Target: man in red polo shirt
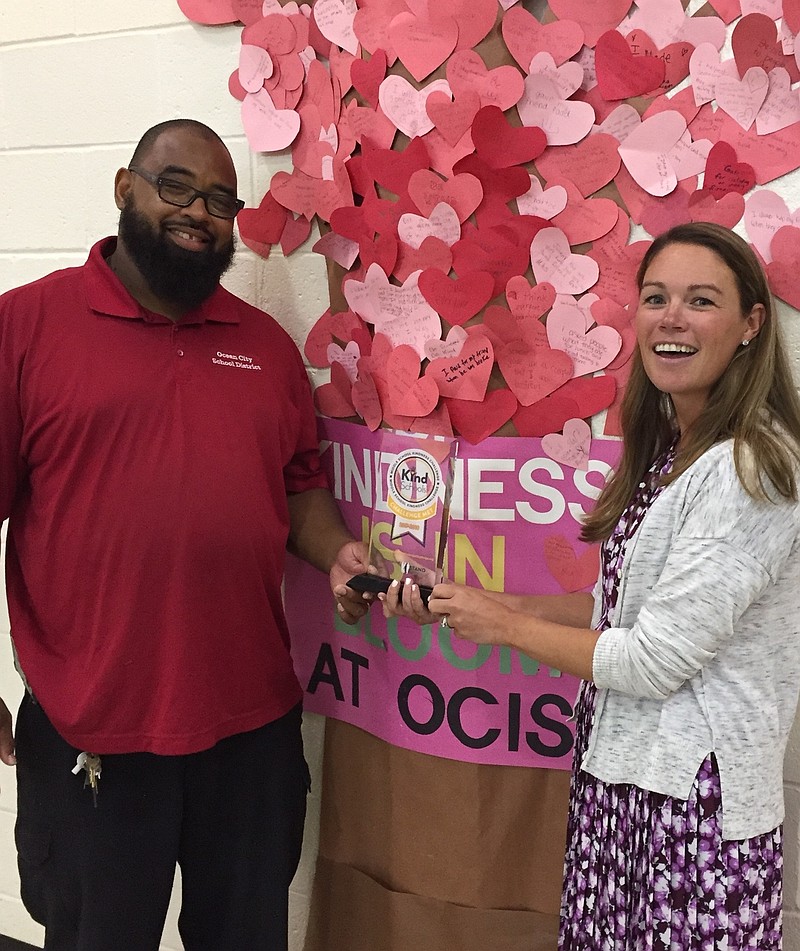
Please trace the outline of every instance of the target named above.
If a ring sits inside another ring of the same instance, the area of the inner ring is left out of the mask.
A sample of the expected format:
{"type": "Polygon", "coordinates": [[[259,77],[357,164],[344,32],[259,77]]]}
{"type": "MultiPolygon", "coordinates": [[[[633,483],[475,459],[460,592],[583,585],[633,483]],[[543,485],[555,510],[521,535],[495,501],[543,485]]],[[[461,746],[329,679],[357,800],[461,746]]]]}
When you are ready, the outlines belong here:
{"type": "Polygon", "coordinates": [[[366,565],[366,553],[345,529],[320,469],[313,408],[303,363],[290,337],[268,316],[218,285],[233,256],[233,220],[241,207],[231,155],[213,130],[191,120],[174,120],[150,129],[114,182],[120,233],[95,245],[84,267],[63,270],[0,297],[0,521],[9,518],[6,567],[13,647],[27,689],[16,724],[16,758],[9,711],[0,700],[0,760],[18,767],[19,808],[16,832],[23,899],[33,917],[46,926],[46,947],[63,951],[149,951],[158,947],[177,861],[182,867],[183,896],[180,928],[186,951],[279,951],[287,945],[287,893],[299,856],[308,779],[300,732],[301,688],[292,669],[281,591],[286,548],[330,574],[342,617],[352,622],[368,607],[342,583],[366,565]]]}

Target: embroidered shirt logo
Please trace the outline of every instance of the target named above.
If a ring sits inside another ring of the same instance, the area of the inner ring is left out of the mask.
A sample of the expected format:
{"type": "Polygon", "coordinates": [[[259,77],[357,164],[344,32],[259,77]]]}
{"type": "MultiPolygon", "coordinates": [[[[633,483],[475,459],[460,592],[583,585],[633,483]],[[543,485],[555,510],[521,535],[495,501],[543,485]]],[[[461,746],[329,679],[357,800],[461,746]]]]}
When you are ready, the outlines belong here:
{"type": "Polygon", "coordinates": [[[212,358],[212,363],[219,365],[229,366],[249,370],[262,370],[261,365],[255,362],[253,357],[240,354],[236,355],[223,352],[217,351],[216,356],[212,358]]]}

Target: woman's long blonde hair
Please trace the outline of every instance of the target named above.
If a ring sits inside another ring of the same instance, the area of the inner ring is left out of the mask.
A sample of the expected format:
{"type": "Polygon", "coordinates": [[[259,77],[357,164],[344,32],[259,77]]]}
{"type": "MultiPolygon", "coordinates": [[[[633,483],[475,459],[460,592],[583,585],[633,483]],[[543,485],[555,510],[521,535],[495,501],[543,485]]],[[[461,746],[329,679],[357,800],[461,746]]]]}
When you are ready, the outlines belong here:
{"type": "MultiPolygon", "coordinates": [[[[739,346],[731,362],[712,389],[706,406],[682,441],[671,472],[664,479],[665,485],[675,480],[710,447],[726,438],[734,439],[734,459],[740,482],[751,496],[762,499],[780,497],[798,501],[797,468],[800,463],[800,404],[776,318],[775,310],[764,271],[750,246],[732,231],[714,224],[698,222],[678,225],[655,239],[645,254],[636,277],[640,290],[648,267],[658,253],[673,244],[701,246],[712,251],[727,265],[736,279],[743,316],[757,304],[763,304],[766,316],[759,332],[747,346],[739,346]]],[[[623,450],[620,464],[603,489],[594,509],[585,520],[581,538],[586,541],[601,541],[609,536],[654,460],[676,439],[676,423],[671,398],[653,385],[646,374],[637,348],[621,411],[623,450]]]]}

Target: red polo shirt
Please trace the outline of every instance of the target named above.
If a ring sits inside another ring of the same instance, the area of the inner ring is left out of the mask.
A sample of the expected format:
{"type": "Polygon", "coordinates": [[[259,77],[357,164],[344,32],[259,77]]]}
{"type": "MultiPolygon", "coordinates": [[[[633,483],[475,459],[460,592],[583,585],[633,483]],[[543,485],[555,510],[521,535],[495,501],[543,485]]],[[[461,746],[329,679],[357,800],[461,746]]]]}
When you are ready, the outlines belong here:
{"type": "Polygon", "coordinates": [[[272,318],[221,289],[179,324],[140,308],[104,262],[116,239],[95,244],[84,267],[63,270],[0,297],[0,521],[9,518],[6,571],[12,637],[24,676],[57,729],[74,747],[100,753],[143,751],[174,755],[203,750],[227,735],[254,729],[282,715],[302,697],[291,663],[281,592],[288,527],[287,494],[326,485],[319,467],[314,411],[304,367],[294,343],[272,318]]]}

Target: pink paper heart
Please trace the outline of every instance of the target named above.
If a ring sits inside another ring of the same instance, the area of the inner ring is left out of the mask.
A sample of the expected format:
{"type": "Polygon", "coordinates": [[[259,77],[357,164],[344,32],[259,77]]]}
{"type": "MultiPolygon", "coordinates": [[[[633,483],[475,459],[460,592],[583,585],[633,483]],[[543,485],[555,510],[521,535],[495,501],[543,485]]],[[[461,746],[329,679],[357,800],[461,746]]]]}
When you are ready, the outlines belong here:
{"type": "Polygon", "coordinates": [[[507,343],[497,355],[498,365],[508,386],[522,406],[528,406],[542,399],[554,391],[572,377],[572,361],[566,353],[530,343],[524,339],[507,343]]]}
{"type": "Polygon", "coordinates": [[[559,94],[563,99],[567,99],[580,89],[584,80],[584,69],[578,62],[570,61],[558,66],[549,51],[543,51],[538,53],[532,58],[528,72],[545,75],[553,82],[559,94]]]}
{"type": "Polygon", "coordinates": [[[564,210],[553,219],[552,224],[564,232],[570,245],[576,245],[595,241],[607,234],[617,222],[619,206],[612,199],[604,198],[584,199],[579,190],[566,179],[553,179],[553,184],[562,186],[567,193],[568,201],[564,210]]]}
{"type": "Polygon", "coordinates": [[[546,564],[549,571],[565,592],[574,593],[581,591],[594,584],[598,577],[599,565],[599,547],[596,545],[586,548],[578,557],[567,539],[562,536],[551,536],[544,541],[543,549],[546,564]]]}
{"type": "MultiPolygon", "coordinates": [[[[601,133],[592,135],[573,146],[566,148],[548,148],[536,163],[537,169],[549,183],[551,179],[563,177],[574,183],[584,197],[589,196],[614,179],[620,168],[619,141],[610,135],[601,133]]],[[[635,126],[638,127],[639,121],[637,113],[635,126]]]]}
{"type": "Polygon", "coordinates": [[[455,100],[451,100],[447,94],[440,92],[434,92],[426,99],[426,112],[440,133],[451,146],[455,146],[469,130],[473,120],[481,105],[480,95],[472,90],[465,90],[456,95],[455,100]]]}
{"type": "Polygon", "coordinates": [[[426,341],[425,346],[425,354],[429,360],[452,358],[456,356],[461,350],[468,336],[467,331],[463,328],[459,326],[453,326],[450,329],[445,340],[438,339],[426,341]]]}
{"type": "Polygon", "coordinates": [[[548,146],[574,144],[584,138],[592,128],[595,118],[594,110],[588,103],[563,99],[560,95],[556,83],[545,74],[529,74],[524,81],[524,94],[517,104],[517,109],[524,125],[539,127],[545,132],[548,146]]]}
{"type": "Polygon", "coordinates": [[[720,54],[713,44],[705,43],[696,47],[691,56],[689,67],[695,103],[699,105],[712,101],[716,94],[716,83],[725,76],[739,77],[734,61],[728,60],[723,63],[720,60],[720,54]]]}
{"type": "Polygon", "coordinates": [[[787,226],[800,227],[800,210],[791,213],[783,197],[769,190],[760,190],[750,195],[746,202],[745,225],[749,238],[767,265],[772,261],[771,243],[774,236],[780,228],[787,226]]]}
{"type": "Polygon", "coordinates": [[[712,43],[717,50],[721,49],[725,39],[725,25],[719,18],[687,16],[680,0],[637,0],[636,8],[626,19],[621,32],[628,33],[634,30],[641,30],[648,34],[656,45],[661,48],[673,43],[682,41],[696,47],[704,43],[712,43]]]}
{"type": "Polygon", "coordinates": [[[312,250],[334,261],[346,270],[350,268],[358,255],[359,249],[358,243],[331,231],[321,236],[313,246],[312,250]]]}
{"type": "Polygon", "coordinates": [[[765,70],[755,65],[748,69],[741,80],[730,76],[719,77],[716,84],[716,98],[718,106],[722,109],[747,132],[755,120],[766,98],[769,88],[769,78],[765,70]]]}
{"type": "Polygon", "coordinates": [[[249,93],[256,93],[264,85],[264,80],[271,76],[274,68],[271,57],[265,49],[248,44],[242,44],[239,51],[238,79],[243,89],[249,93]]]}
{"type": "Polygon", "coordinates": [[[187,18],[195,22],[207,25],[217,25],[233,23],[240,17],[233,7],[234,0],[178,0],[178,6],[187,18]]]}
{"type": "Polygon", "coordinates": [[[593,48],[601,34],[618,26],[631,6],[629,0],[605,0],[601,3],[588,0],[549,0],[549,6],[559,20],[569,20],[577,23],[583,28],[585,45],[593,48]]]}
{"type": "Polygon", "coordinates": [[[295,110],[277,110],[267,90],[261,89],[256,93],[248,93],[241,105],[241,114],[242,122],[251,150],[258,152],[268,152],[281,151],[292,143],[300,130],[300,116],[295,110]]]}
{"type": "Polygon", "coordinates": [[[587,290],[595,284],[599,275],[599,269],[596,262],[586,256],[572,253],[567,238],[559,228],[545,228],[538,232],[533,239],[530,252],[533,271],[537,283],[546,282],[552,284],[558,293],[579,294],[587,290]]]}
{"type": "Polygon", "coordinates": [[[458,38],[458,24],[452,16],[441,16],[434,18],[416,16],[412,11],[395,16],[389,25],[389,36],[390,42],[404,66],[415,79],[420,82],[442,65],[455,48],[458,38]]]}
{"type": "Polygon", "coordinates": [[[458,215],[453,208],[445,203],[438,203],[427,217],[408,213],[401,216],[398,223],[398,237],[412,248],[418,249],[427,237],[437,237],[450,247],[461,238],[461,227],[458,215]]]}
{"type": "Polygon", "coordinates": [[[431,360],[424,375],[434,381],[439,393],[445,397],[477,402],[481,402],[485,396],[492,369],[494,352],[491,342],[483,334],[468,335],[457,355],[453,357],[444,357],[431,360]]]}
{"type": "Polygon", "coordinates": [[[797,92],[791,88],[791,82],[788,72],[780,67],[775,67],[769,74],[768,78],[769,86],[768,93],[756,118],[756,128],[758,135],[766,135],[780,130],[800,121],[800,97],[797,92]]]}
{"type": "Polygon", "coordinates": [[[357,11],[356,0],[315,0],[313,7],[313,16],[320,33],[327,39],[353,55],[358,52],[358,41],[354,29],[354,19],[357,11]]]}
{"type": "Polygon", "coordinates": [[[542,439],[542,449],[551,459],[564,464],[572,468],[587,471],[591,448],[591,430],[589,426],[582,418],[569,419],[564,425],[563,435],[555,433],[545,435],[542,439]]]}
{"type": "Polygon", "coordinates": [[[619,153],[625,166],[634,180],[648,193],[657,196],[666,195],[676,187],[678,179],[674,166],[668,159],[668,154],[677,144],[686,131],[686,121],[680,113],[673,111],[665,111],[652,116],[642,122],[638,127],[634,128],[619,147],[619,153]]]}
{"type": "Polygon", "coordinates": [[[585,329],[585,324],[573,310],[556,306],[551,310],[547,320],[547,337],[551,348],[567,353],[574,364],[573,376],[578,377],[603,369],[610,363],[621,349],[622,341],[620,333],[611,326],[599,326],[587,333],[585,329]]]}
{"type": "Polygon", "coordinates": [[[426,110],[426,100],[430,94],[438,91],[450,95],[450,88],[446,80],[437,80],[418,90],[400,75],[390,75],[384,79],[379,88],[379,102],[383,111],[399,130],[412,139],[423,135],[433,129],[434,125],[426,110]]]}
{"type": "Polygon", "coordinates": [[[774,258],[766,267],[767,274],[772,292],[796,309],[800,308],[800,282],[796,279],[800,269],[800,229],[790,226],[786,226],[779,229],[773,238],[771,248],[774,258]]]}
{"type": "Polygon", "coordinates": [[[358,344],[353,341],[347,343],[344,349],[334,343],[329,344],[327,351],[327,357],[329,364],[338,363],[344,368],[348,378],[351,382],[355,382],[357,375],[357,364],[361,354],[358,344]]]}
{"type": "Polygon", "coordinates": [[[544,189],[536,176],[530,175],[531,187],[528,192],[517,198],[517,206],[520,214],[533,215],[540,217],[546,220],[550,220],[564,210],[567,204],[567,192],[564,186],[557,185],[544,189]]]}
{"type": "Polygon", "coordinates": [[[621,103],[610,112],[601,123],[593,128],[591,135],[604,134],[611,136],[616,139],[617,143],[623,141],[632,130],[640,124],[641,117],[634,107],[627,103],[621,103]]]}

